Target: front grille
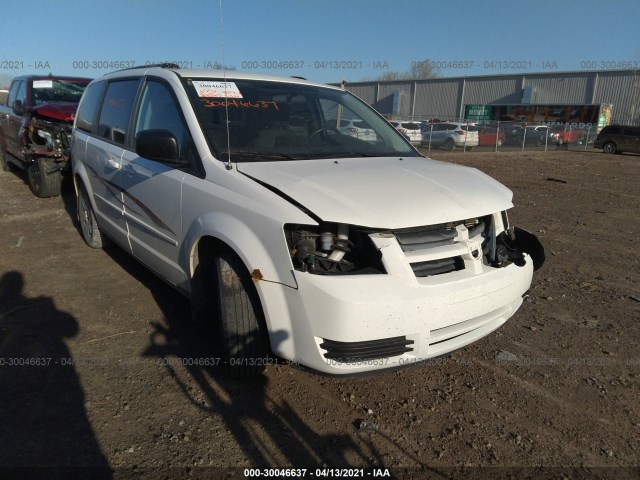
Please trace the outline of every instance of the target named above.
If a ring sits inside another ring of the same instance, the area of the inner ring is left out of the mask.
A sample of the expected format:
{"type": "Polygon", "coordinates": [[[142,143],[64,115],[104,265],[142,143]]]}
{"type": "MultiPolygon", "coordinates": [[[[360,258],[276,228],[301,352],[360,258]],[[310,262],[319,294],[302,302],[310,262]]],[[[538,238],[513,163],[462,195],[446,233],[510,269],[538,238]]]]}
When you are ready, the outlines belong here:
{"type": "Polygon", "coordinates": [[[423,277],[442,274],[464,269],[464,263],[461,256],[454,257],[429,261],[413,263],[412,266],[414,273],[417,277],[423,277]]]}
{"type": "Polygon", "coordinates": [[[443,224],[398,230],[393,233],[410,263],[416,277],[425,277],[444,274],[464,269],[465,265],[462,255],[469,252],[455,240],[459,233],[457,227],[464,225],[468,231],[468,239],[481,239],[482,249],[481,257],[487,255],[492,217],[487,215],[486,217],[476,218],[443,224]],[[429,257],[426,261],[423,257],[429,257]]]}
{"type": "Polygon", "coordinates": [[[409,346],[415,342],[403,336],[389,338],[368,341],[354,342],[341,342],[324,339],[320,347],[325,350],[324,357],[327,359],[335,360],[348,363],[371,359],[377,359],[401,355],[414,350],[409,346]]]}

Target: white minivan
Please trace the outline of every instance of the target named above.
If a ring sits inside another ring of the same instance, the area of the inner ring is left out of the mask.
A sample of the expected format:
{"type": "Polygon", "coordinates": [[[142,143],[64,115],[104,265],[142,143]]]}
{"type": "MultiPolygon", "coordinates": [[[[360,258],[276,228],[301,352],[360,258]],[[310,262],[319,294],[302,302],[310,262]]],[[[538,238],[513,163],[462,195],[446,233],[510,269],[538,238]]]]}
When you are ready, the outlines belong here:
{"type": "Polygon", "coordinates": [[[221,363],[229,375],[242,376],[260,373],[273,355],[328,374],[355,374],[410,365],[458,349],[494,331],[516,312],[530,286],[533,270],[541,265],[545,255],[535,236],[508,225],[507,210],[512,207],[512,191],[478,170],[426,159],[375,111],[348,91],[299,79],[236,72],[182,70],[171,64],[117,71],[91,82],[81,99],[73,131],[72,160],[80,226],[86,243],[99,249],[110,239],[192,300],[193,317],[216,323],[221,349],[221,363]],[[359,118],[376,132],[375,142],[344,134],[335,126],[336,111],[344,118],[359,118]]]}

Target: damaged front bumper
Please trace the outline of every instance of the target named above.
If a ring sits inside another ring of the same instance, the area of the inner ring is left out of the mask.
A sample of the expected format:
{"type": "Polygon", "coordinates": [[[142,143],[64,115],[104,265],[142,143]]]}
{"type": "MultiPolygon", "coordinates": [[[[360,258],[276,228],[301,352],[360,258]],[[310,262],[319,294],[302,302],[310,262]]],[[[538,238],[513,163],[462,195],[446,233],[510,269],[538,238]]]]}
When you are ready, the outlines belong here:
{"type": "Polygon", "coordinates": [[[26,120],[20,132],[21,153],[27,161],[39,157],[45,157],[49,158],[55,162],[55,166],[46,172],[49,174],[62,170],[68,170],[70,163],[70,149],[72,125],[68,123],[59,121],[51,120],[37,116],[33,116],[26,120]]]}
{"type": "Polygon", "coordinates": [[[263,301],[266,319],[270,327],[272,350],[278,355],[327,374],[348,375],[421,363],[465,346],[485,336],[502,325],[516,312],[531,284],[534,268],[539,268],[544,261],[544,249],[535,236],[519,228],[487,236],[495,227],[494,218],[501,227],[499,216],[490,216],[465,226],[464,222],[456,225],[453,240],[444,244],[440,241],[425,245],[423,241],[442,236],[431,229],[427,232],[372,233],[370,237],[380,253],[386,274],[368,275],[315,275],[309,272],[295,272],[298,289],[292,289],[275,283],[259,282],[258,288],[263,301]],[[289,337],[278,335],[284,331],[292,332],[289,337]]]}

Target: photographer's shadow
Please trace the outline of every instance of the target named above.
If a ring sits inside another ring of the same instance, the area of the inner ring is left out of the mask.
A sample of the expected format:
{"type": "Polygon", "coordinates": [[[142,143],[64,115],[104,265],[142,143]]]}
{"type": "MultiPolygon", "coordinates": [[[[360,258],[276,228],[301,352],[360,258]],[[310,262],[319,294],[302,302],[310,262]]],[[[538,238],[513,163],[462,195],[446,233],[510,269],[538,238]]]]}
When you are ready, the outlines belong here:
{"type": "Polygon", "coordinates": [[[46,469],[48,475],[54,469],[89,467],[91,478],[110,478],[111,474],[108,463],[99,446],[86,414],[84,393],[73,364],[73,359],[64,341],[77,335],[79,328],[76,319],[68,313],[58,310],[50,297],[27,298],[23,295],[24,279],[21,272],[13,271],[4,274],[0,280],[0,391],[2,395],[0,407],[0,465],[4,468],[31,467],[46,469]]]}

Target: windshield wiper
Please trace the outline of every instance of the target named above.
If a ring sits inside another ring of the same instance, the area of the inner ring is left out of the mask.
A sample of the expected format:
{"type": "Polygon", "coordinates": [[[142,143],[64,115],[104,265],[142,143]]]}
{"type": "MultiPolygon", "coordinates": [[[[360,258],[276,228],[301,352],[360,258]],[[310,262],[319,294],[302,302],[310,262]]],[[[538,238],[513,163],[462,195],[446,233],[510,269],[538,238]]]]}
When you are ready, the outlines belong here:
{"type": "Polygon", "coordinates": [[[323,154],[321,153],[317,154],[318,158],[343,158],[364,157],[377,157],[382,155],[374,155],[361,152],[337,152],[335,153],[323,154]]]}
{"type": "MultiPolygon", "coordinates": [[[[259,159],[270,160],[279,160],[284,159],[291,160],[303,158],[307,157],[295,156],[283,153],[269,152],[236,151],[230,152],[232,161],[238,157],[243,158],[259,159]]],[[[220,158],[225,159],[229,156],[229,151],[224,151],[220,153],[220,158]]]]}

